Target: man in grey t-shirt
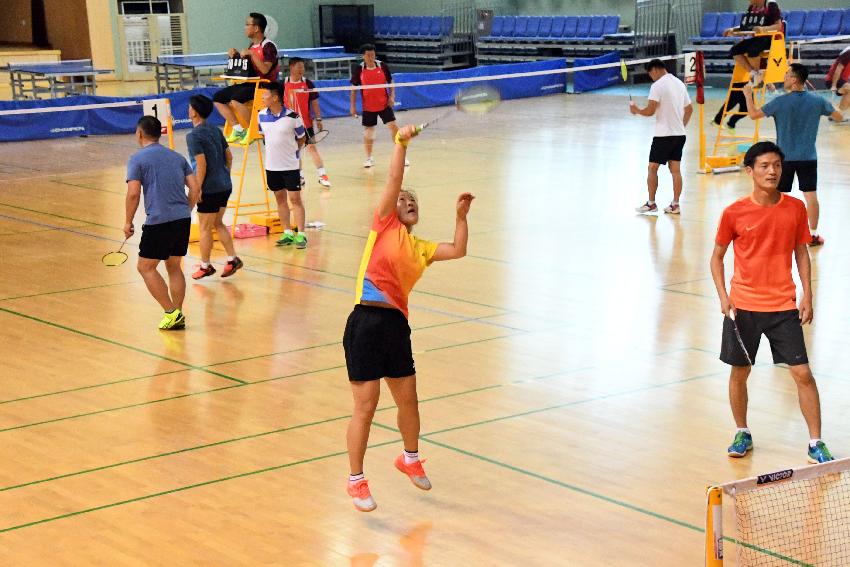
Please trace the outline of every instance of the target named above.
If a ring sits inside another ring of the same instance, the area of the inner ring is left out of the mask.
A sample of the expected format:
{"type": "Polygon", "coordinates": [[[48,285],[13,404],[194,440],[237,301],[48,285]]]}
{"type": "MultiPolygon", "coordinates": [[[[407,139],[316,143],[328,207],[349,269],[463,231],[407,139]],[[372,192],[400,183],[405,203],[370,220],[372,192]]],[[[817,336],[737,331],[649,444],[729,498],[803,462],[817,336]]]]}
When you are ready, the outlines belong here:
{"type": "Polygon", "coordinates": [[[159,120],[151,116],[144,116],[137,122],[136,139],[142,149],[133,155],[127,164],[127,189],[124,232],[126,239],[135,233],[133,221],[143,193],[146,218],[142,230],[137,267],[149,291],[165,312],[158,327],[163,330],[181,329],[185,327],[185,318],[181,310],[185,294],[185,278],[181,266],[182,257],[187,253],[191,219],[191,210],[199,200],[200,190],[196,178],[185,157],[159,144],[162,126],[159,120]],[[169,278],[169,286],[157,270],[160,261],[164,261],[169,278]],[[184,186],[189,186],[188,197],[184,186]]]}

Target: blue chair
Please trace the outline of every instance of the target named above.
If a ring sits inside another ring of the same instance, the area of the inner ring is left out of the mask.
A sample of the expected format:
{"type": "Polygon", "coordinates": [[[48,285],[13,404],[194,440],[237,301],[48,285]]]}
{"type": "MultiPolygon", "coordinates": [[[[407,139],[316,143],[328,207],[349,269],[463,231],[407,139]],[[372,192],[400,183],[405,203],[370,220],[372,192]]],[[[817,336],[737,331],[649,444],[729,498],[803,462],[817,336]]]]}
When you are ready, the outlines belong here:
{"type": "Polygon", "coordinates": [[[526,16],[518,16],[516,19],[516,23],[513,36],[515,38],[521,38],[525,37],[529,18],[526,16]]]}
{"type": "Polygon", "coordinates": [[[605,21],[605,16],[592,16],[589,30],[588,37],[595,40],[601,40],[603,36],[604,25],[605,21]]]}
{"type": "Polygon", "coordinates": [[[807,12],[805,22],[803,27],[802,36],[805,37],[810,38],[819,36],[825,14],[825,10],[811,10],[807,12]]]}
{"type": "Polygon", "coordinates": [[[577,32],[578,16],[565,16],[564,31],[561,37],[565,39],[571,39],[577,37],[577,32]]]}
{"type": "Polygon", "coordinates": [[[557,16],[552,19],[552,26],[549,39],[552,40],[558,40],[564,36],[565,16],[557,16]]]}
{"type": "Polygon", "coordinates": [[[789,38],[796,38],[801,36],[804,22],[805,22],[806,12],[804,11],[790,11],[785,14],[785,35],[789,38]]]}
{"type": "MultiPolygon", "coordinates": [[[[698,38],[706,39],[716,37],[717,26],[719,18],[719,13],[708,12],[703,15],[702,23],[698,38]]],[[[697,38],[690,38],[693,40],[697,38]]]]}
{"type": "Polygon", "coordinates": [[[509,38],[513,37],[517,19],[515,16],[506,16],[503,25],[502,33],[501,38],[509,38]]]}
{"type": "Polygon", "coordinates": [[[441,20],[441,25],[440,32],[441,36],[447,37],[453,35],[454,16],[444,16],[441,20]]]}
{"type": "Polygon", "coordinates": [[[383,34],[383,28],[384,16],[375,16],[373,19],[373,29],[375,37],[381,37],[383,34]]]}
{"type": "Polygon", "coordinates": [[[401,18],[396,16],[388,17],[390,21],[387,36],[397,36],[399,33],[399,29],[401,22],[401,18]]]}
{"type": "Polygon", "coordinates": [[[404,16],[400,18],[400,24],[398,32],[399,38],[406,38],[412,35],[411,31],[412,29],[414,18],[409,16],[404,16]]]}
{"type": "MultiPolygon", "coordinates": [[[[717,27],[715,35],[715,39],[722,38],[725,30],[731,28],[738,26],[740,23],[740,15],[733,12],[724,12],[719,14],[717,27]]],[[[739,42],[739,38],[734,40],[739,42]]]]}
{"type": "Polygon", "coordinates": [[[842,25],[839,34],[842,35],[850,35],[850,8],[844,10],[842,21],[842,25]]]}
{"type": "Polygon", "coordinates": [[[441,18],[437,16],[434,16],[429,18],[429,24],[427,32],[427,37],[435,38],[440,36],[442,23],[441,18]]]}
{"type": "Polygon", "coordinates": [[[613,16],[605,16],[604,24],[603,29],[603,36],[617,34],[619,30],[620,17],[618,14],[613,16]]]}
{"type": "Polygon", "coordinates": [[[495,16],[493,19],[490,34],[481,39],[488,39],[497,38],[501,36],[505,18],[504,16],[495,16]]]}
{"type": "Polygon", "coordinates": [[[526,31],[524,37],[529,38],[533,38],[538,36],[541,21],[541,17],[537,16],[529,17],[527,26],[526,31]]]}
{"type": "Polygon", "coordinates": [[[552,31],[552,27],[554,18],[550,16],[545,16],[541,18],[539,30],[536,37],[541,40],[548,40],[550,36],[552,31]]]}
{"type": "Polygon", "coordinates": [[[576,34],[576,38],[585,38],[589,37],[591,23],[593,18],[589,16],[579,16],[577,25],[576,34]]]}
{"type": "Polygon", "coordinates": [[[843,10],[837,9],[831,9],[825,11],[820,31],[820,36],[832,36],[839,35],[842,23],[843,10]]]}

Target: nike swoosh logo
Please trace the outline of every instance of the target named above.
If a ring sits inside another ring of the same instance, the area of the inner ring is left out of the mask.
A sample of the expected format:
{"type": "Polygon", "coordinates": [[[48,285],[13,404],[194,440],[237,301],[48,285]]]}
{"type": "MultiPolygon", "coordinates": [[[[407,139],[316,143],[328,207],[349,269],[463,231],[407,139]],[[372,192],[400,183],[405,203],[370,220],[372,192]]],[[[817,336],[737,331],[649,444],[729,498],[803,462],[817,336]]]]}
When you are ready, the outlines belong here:
{"type": "Polygon", "coordinates": [[[756,226],[753,226],[749,227],[745,227],[745,231],[749,232],[756,228],[756,226]]]}

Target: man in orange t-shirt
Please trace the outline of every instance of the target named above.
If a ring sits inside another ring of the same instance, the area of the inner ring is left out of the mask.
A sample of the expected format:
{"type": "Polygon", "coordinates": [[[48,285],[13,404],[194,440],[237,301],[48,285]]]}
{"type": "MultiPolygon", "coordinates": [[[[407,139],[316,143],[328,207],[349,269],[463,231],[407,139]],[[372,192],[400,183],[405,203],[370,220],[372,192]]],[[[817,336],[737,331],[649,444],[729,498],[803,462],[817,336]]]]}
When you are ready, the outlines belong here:
{"type": "Polygon", "coordinates": [[[724,315],[721,360],[731,366],[729,393],[731,408],[738,429],[728,452],[729,457],[743,457],[753,447],[751,434],[747,424],[747,379],[763,333],[768,339],[775,364],[786,363],[797,386],[800,406],[810,433],[808,460],[813,463],[832,461],[833,457],[822,440],[819,393],[808,363],[802,325],[812,321],[811,263],[807,248],[810,238],[806,209],[801,201],[777,191],[785,154],[773,142],[758,142],[745,154],[744,165],[753,182],[753,193],[729,205],[722,213],[711,259],[711,271],[724,315]],[[729,246],[734,241],[734,272],[730,291],[727,295],[723,260],[729,246]],[[804,294],[798,308],[791,268],[792,254],[795,258],[804,294]]]}

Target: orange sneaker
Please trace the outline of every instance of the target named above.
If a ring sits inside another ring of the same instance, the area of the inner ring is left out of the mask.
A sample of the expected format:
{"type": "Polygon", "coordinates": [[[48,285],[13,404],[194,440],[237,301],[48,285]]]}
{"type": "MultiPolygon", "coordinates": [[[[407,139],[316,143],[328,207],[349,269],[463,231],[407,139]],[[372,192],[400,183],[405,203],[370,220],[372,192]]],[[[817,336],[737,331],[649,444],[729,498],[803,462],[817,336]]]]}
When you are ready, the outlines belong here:
{"type": "Polygon", "coordinates": [[[375,510],[377,506],[371,495],[367,480],[363,479],[353,483],[348,481],[347,485],[347,491],[352,500],[355,507],[358,511],[365,512],[369,512],[375,510]]]}
{"type": "Polygon", "coordinates": [[[395,461],[395,465],[398,470],[408,476],[413,484],[418,488],[422,490],[430,490],[432,486],[425,473],[422,465],[425,461],[419,461],[409,464],[405,464],[403,453],[397,457],[395,461]]]}
{"type": "Polygon", "coordinates": [[[192,279],[198,280],[216,273],[216,269],[210,264],[205,268],[199,263],[196,267],[196,271],[192,273],[192,279]]]}

